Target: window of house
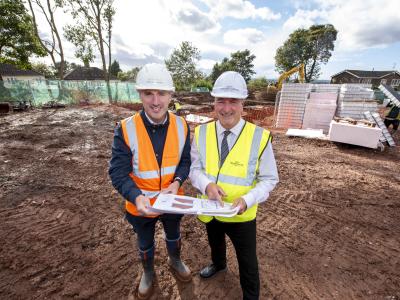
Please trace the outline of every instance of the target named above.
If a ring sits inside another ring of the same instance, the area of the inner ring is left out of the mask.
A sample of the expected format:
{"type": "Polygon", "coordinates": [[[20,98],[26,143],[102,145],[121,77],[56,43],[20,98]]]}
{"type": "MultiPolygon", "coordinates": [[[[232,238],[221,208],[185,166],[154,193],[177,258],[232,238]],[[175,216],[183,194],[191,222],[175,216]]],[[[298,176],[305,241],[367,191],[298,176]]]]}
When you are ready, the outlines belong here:
{"type": "Polygon", "coordinates": [[[371,83],[371,78],[362,78],[361,80],[361,84],[362,83],[368,84],[371,83]]]}
{"type": "Polygon", "coordinates": [[[382,84],[386,84],[387,83],[387,79],[382,79],[380,83],[382,84]]]}
{"type": "Polygon", "coordinates": [[[400,79],[392,79],[391,84],[391,86],[399,86],[400,84],[400,79]]]}

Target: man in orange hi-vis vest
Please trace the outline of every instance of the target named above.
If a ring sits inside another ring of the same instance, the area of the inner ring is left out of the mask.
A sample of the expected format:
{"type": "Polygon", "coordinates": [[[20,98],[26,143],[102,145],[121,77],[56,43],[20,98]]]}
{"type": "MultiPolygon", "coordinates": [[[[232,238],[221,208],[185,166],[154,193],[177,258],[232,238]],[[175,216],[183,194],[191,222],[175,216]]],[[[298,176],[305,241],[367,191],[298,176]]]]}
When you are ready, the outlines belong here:
{"type": "Polygon", "coordinates": [[[181,246],[180,225],[182,215],[172,214],[164,214],[158,215],[151,211],[151,206],[159,193],[184,194],[181,186],[188,176],[190,168],[190,142],[189,131],[186,121],[180,117],[168,112],[168,108],[174,88],[172,78],[164,65],[158,64],[147,64],[137,73],[136,87],[143,105],[143,110],[128,118],[121,121],[115,130],[109,172],[113,185],[126,200],[126,218],[132,226],[137,235],[137,240],[143,271],[138,289],[138,299],[148,299],[152,293],[154,277],[154,238],[156,221],[160,220],[163,225],[169,258],[168,262],[172,270],[178,279],[184,282],[191,281],[191,273],[189,269],[182,261],[180,255],[181,246]]]}

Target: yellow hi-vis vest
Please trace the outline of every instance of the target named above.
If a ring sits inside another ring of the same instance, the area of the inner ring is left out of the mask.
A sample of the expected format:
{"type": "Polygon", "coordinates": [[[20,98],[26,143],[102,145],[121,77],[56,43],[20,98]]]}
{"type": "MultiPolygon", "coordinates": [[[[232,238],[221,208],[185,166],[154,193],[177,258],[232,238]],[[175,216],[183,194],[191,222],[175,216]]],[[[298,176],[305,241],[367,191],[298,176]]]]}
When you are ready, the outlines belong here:
{"type": "MultiPolygon", "coordinates": [[[[216,122],[212,122],[195,128],[195,138],[196,144],[199,154],[201,166],[207,177],[223,189],[227,195],[222,201],[231,203],[236,199],[248,193],[256,184],[256,177],[258,173],[259,165],[259,159],[271,138],[269,131],[263,129],[251,123],[246,122],[240,134],[225,160],[224,164],[220,167],[220,157],[218,147],[216,128],[216,122]]],[[[219,221],[228,222],[245,222],[255,219],[257,211],[257,204],[246,210],[243,214],[229,218],[225,217],[215,217],[219,221]]],[[[203,222],[207,223],[212,220],[213,216],[206,216],[202,215],[198,218],[203,222]]]]}
{"type": "Polygon", "coordinates": [[[173,105],[175,105],[175,109],[176,111],[180,110],[182,106],[177,102],[173,105]]]}

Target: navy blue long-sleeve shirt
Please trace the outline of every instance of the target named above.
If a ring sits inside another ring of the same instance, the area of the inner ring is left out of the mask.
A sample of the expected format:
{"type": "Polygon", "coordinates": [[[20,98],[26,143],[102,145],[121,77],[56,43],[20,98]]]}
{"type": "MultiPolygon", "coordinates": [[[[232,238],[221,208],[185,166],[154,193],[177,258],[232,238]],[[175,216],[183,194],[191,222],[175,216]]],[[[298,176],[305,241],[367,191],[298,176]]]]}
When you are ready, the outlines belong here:
{"type": "MultiPolygon", "coordinates": [[[[141,191],[129,175],[132,171],[132,153],[130,149],[126,144],[123,138],[121,125],[119,122],[114,131],[114,138],[112,148],[112,156],[109,165],[109,174],[113,185],[118,192],[126,199],[135,205],[135,198],[143,193],[141,191]]],[[[169,114],[166,123],[159,125],[154,125],[150,123],[143,110],[139,113],[143,120],[146,129],[153,146],[154,152],[159,165],[160,167],[161,165],[163,153],[169,122],[169,114]]],[[[191,160],[190,153],[190,137],[189,126],[185,143],[180,161],[175,172],[174,178],[179,177],[183,182],[187,179],[190,169],[191,160]]]]}

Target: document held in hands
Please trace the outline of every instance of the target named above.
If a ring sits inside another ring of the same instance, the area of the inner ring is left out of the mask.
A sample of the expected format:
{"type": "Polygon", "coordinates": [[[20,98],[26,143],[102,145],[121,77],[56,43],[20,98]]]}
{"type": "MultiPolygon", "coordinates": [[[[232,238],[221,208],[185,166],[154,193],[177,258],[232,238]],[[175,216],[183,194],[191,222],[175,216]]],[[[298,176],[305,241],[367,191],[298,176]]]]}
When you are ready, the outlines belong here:
{"type": "Polygon", "coordinates": [[[187,214],[208,215],[213,216],[232,217],[236,215],[239,209],[240,208],[232,208],[232,204],[225,202],[223,207],[216,201],[205,199],[201,199],[187,196],[183,196],[171,194],[160,194],[156,200],[151,208],[154,211],[158,213],[166,213],[187,214]]]}

